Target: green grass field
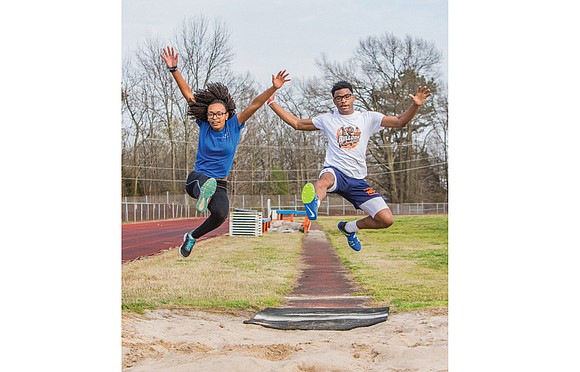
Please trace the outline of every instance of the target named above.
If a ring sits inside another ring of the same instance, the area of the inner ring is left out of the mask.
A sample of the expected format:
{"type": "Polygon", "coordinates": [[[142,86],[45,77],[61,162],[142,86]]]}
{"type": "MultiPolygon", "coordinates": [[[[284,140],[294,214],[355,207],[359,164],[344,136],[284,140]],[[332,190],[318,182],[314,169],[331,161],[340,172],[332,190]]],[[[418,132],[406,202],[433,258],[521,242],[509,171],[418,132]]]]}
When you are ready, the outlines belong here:
{"type": "MultiPolygon", "coordinates": [[[[282,234],[278,233],[268,233],[261,237],[235,237],[223,236],[199,242],[189,258],[181,258],[175,248],[158,255],[123,264],[122,271],[122,306],[124,311],[141,312],[145,309],[164,308],[191,308],[210,311],[254,311],[279,305],[291,291],[301,272],[300,254],[303,233],[282,234]]],[[[339,256],[363,289],[362,294],[372,296],[374,306],[390,306],[394,312],[429,307],[447,306],[448,300],[447,215],[431,215],[426,216],[396,216],[394,225],[388,229],[359,231],[358,235],[364,248],[359,252],[352,251],[346,243],[346,238],[336,230],[336,225],[341,219],[337,217],[321,217],[316,221],[323,227],[339,256]]],[[[345,220],[355,220],[352,216],[345,220]]]]}
{"type": "Polygon", "coordinates": [[[187,308],[223,310],[255,310],[278,305],[283,299],[284,295],[290,292],[301,271],[299,255],[303,234],[266,234],[262,237],[238,237],[222,236],[198,242],[188,259],[181,257],[176,248],[158,255],[124,264],[122,268],[122,309],[141,313],[144,309],[165,308],[187,308]]]}
{"type": "Polygon", "coordinates": [[[395,310],[407,310],[427,307],[448,306],[448,220],[447,215],[427,215],[423,216],[395,216],[395,224],[388,229],[372,230],[362,230],[357,233],[363,247],[360,252],[355,252],[348,248],[345,237],[335,227],[340,220],[355,220],[355,218],[324,218],[319,220],[342,261],[361,285],[367,295],[372,296],[375,305],[390,306],[395,310]]]}

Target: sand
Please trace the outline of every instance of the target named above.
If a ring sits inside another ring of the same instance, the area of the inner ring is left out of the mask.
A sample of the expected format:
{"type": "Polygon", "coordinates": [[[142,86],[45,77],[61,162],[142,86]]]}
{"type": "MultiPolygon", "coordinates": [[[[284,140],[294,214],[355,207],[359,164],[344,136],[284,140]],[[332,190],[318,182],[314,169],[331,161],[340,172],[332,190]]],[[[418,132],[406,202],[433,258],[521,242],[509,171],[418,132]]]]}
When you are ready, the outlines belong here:
{"type": "Polygon", "coordinates": [[[229,371],[311,371],[382,371],[410,372],[415,371],[448,371],[448,321],[446,308],[420,311],[390,314],[387,321],[368,327],[357,328],[347,331],[299,331],[277,330],[242,322],[256,315],[252,313],[238,315],[209,313],[184,310],[156,310],[143,315],[123,314],[122,346],[123,358],[123,371],[229,371]]]}

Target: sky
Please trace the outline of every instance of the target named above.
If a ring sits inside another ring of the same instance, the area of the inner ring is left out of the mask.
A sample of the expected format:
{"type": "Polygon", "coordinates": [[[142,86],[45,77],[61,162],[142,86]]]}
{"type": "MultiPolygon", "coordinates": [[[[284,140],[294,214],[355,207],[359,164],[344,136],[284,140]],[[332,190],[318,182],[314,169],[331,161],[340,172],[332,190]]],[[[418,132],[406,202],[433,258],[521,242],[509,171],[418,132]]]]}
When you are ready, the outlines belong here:
{"type": "Polygon", "coordinates": [[[434,43],[443,55],[442,72],[446,76],[448,43],[447,26],[447,0],[362,0],[358,1],[302,0],[289,1],[273,0],[248,0],[244,1],[222,0],[203,1],[177,0],[158,1],[154,0],[122,0],[122,44],[123,56],[129,56],[149,36],[170,42],[172,36],[186,18],[202,15],[209,20],[222,19],[231,33],[231,43],[235,52],[233,70],[240,73],[248,71],[259,81],[269,82],[271,74],[285,68],[292,76],[304,78],[319,75],[319,70],[314,63],[324,53],[333,61],[341,62],[352,56],[360,40],[372,36],[379,36],[390,33],[400,38],[410,35],[434,43]]]}

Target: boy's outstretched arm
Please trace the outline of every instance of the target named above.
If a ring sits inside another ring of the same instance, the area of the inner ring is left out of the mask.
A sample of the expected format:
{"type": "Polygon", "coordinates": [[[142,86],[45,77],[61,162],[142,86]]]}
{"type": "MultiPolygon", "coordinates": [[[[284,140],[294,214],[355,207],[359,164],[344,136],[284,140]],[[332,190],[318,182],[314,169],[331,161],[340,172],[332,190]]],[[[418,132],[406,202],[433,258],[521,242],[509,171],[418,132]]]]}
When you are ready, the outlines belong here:
{"type": "Polygon", "coordinates": [[[382,118],[381,125],[383,127],[388,127],[401,128],[405,126],[415,115],[419,108],[425,101],[429,97],[431,93],[427,86],[419,87],[416,95],[409,94],[409,95],[413,101],[411,105],[405,112],[400,115],[396,116],[385,116],[382,118]]]}
{"type": "Polygon", "coordinates": [[[311,118],[305,119],[301,119],[286,111],[276,102],[274,100],[274,95],[272,95],[268,101],[268,104],[273,111],[285,122],[297,130],[309,131],[320,130],[314,126],[311,118]]]}

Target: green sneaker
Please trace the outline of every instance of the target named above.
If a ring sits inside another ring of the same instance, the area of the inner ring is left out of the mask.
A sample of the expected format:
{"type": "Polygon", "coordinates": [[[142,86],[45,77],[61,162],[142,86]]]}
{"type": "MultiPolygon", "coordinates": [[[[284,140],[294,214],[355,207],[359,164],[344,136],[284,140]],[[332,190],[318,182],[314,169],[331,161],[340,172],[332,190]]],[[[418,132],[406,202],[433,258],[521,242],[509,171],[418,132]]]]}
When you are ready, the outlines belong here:
{"type": "Polygon", "coordinates": [[[312,183],[308,183],[303,187],[302,194],[302,200],[309,220],[317,220],[317,215],[319,204],[319,199],[315,191],[315,187],[312,183]]]}
{"type": "Polygon", "coordinates": [[[201,187],[199,196],[195,207],[197,211],[202,213],[206,211],[209,203],[216,190],[217,186],[217,181],[213,178],[209,178],[201,187]]]}

